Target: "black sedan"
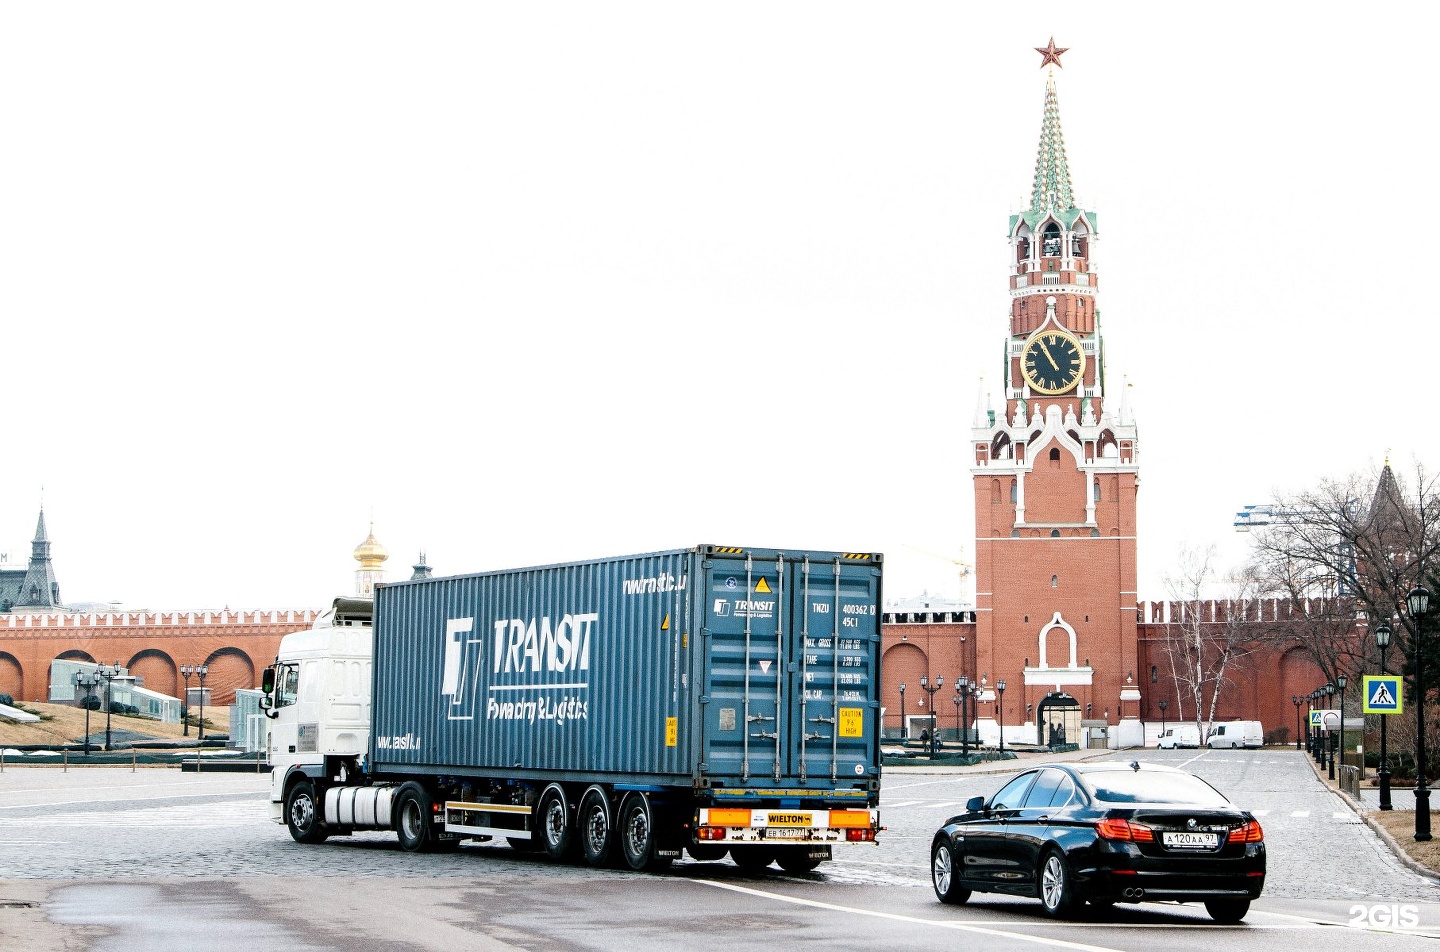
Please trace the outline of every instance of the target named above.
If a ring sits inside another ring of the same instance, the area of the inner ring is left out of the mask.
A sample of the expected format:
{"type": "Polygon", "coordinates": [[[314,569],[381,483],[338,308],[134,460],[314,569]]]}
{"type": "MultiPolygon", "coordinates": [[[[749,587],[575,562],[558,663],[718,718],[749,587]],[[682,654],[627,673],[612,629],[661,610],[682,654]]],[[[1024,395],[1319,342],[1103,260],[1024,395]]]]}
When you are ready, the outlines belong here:
{"type": "Polygon", "coordinates": [[[931,850],[932,885],[942,903],[964,903],[974,890],[1040,898],[1049,916],[1072,915],[1083,901],[1102,907],[1119,902],[1164,901],[1203,902],[1212,918],[1221,923],[1240,922],[1265,885],[1266,857],[1262,827],[1249,812],[1238,809],[1206,782],[1185,771],[1131,761],[1076,765],[1048,765],[1025,771],[1005,784],[992,798],[972,797],[965,813],[950,819],[935,835],[931,850]]]}

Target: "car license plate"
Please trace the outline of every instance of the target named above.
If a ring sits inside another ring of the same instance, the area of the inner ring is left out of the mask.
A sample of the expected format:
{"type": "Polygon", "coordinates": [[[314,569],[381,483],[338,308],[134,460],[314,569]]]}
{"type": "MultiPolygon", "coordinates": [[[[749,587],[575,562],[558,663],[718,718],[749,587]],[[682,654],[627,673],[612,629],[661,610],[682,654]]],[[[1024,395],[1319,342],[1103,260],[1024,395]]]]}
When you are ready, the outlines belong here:
{"type": "Polygon", "coordinates": [[[1165,846],[1173,848],[1192,849],[1212,849],[1218,845],[1218,834],[1206,832],[1162,832],[1162,839],[1165,846]]]}
{"type": "Polygon", "coordinates": [[[800,828],[789,828],[771,827],[766,829],[766,839],[804,839],[806,831],[800,828]]]}

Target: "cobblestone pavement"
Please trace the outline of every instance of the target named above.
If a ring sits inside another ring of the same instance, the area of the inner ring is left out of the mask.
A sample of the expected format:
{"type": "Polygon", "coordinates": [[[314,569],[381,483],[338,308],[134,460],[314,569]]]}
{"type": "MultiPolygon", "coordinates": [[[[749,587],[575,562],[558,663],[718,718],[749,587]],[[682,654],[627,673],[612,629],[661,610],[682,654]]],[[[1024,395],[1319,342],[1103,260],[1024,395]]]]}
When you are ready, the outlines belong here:
{"type": "MultiPolygon", "coordinates": [[[[172,769],[86,768],[65,772],[52,768],[11,769],[0,775],[0,878],[103,879],[198,875],[286,875],[462,877],[533,869],[547,860],[517,852],[504,845],[470,844],[452,855],[412,855],[400,851],[392,833],[365,833],[335,838],[320,847],[296,844],[269,816],[268,774],[184,774],[172,769]]],[[[1279,749],[1256,751],[1149,751],[1108,755],[1164,763],[1194,771],[1258,816],[1265,829],[1270,861],[1265,896],[1379,902],[1440,901],[1440,884],[1407,870],[1343,800],[1320,785],[1302,754],[1279,749]]],[[[1008,775],[944,767],[889,770],[885,780],[881,817],[887,828],[879,844],[836,849],[836,860],[813,875],[829,882],[928,889],[928,847],[932,833],[972,795],[992,793],[1008,775]]],[[[700,864],[710,875],[729,876],[730,864],[700,864]]]]}

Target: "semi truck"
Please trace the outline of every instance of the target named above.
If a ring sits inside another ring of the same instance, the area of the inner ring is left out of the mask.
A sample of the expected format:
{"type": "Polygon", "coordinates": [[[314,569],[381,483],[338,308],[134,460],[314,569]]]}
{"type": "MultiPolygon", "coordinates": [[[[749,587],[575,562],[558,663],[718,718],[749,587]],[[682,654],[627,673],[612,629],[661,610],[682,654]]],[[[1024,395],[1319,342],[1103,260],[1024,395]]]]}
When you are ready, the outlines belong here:
{"type": "Polygon", "coordinates": [[[393,831],[407,852],[449,851],[465,840],[504,840],[518,850],[542,850],[555,859],[655,871],[687,852],[698,861],[730,860],[751,873],[776,863],[789,872],[810,871],[841,847],[875,843],[880,827],[880,607],[883,557],[878,554],[706,545],[688,549],[379,585],[371,598],[337,598],[311,629],[284,636],[274,664],[263,670],[261,707],[270,719],[271,816],[302,844],[367,830],[393,831]]]}

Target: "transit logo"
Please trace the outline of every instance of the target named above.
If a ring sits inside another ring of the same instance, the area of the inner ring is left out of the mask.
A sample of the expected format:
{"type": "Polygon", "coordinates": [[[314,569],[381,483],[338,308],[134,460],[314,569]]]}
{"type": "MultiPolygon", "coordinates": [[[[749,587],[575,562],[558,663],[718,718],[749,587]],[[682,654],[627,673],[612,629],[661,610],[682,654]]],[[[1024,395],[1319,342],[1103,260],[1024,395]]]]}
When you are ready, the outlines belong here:
{"type": "Polygon", "coordinates": [[[487,666],[492,677],[485,706],[486,719],[565,722],[587,718],[589,704],[574,692],[588,689],[592,637],[598,627],[599,613],[567,613],[554,620],[551,616],[498,619],[492,622],[492,646],[487,664],[483,638],[476,635],[474,616],[448,619],[446,625],[441,692],[448,699],[447,716],[448,720],[473,720],[487,666]],[[557,698],[553,691],[571,692],[557,698]],[[544,679],[527,676],[546,675],[544,679]]]}

